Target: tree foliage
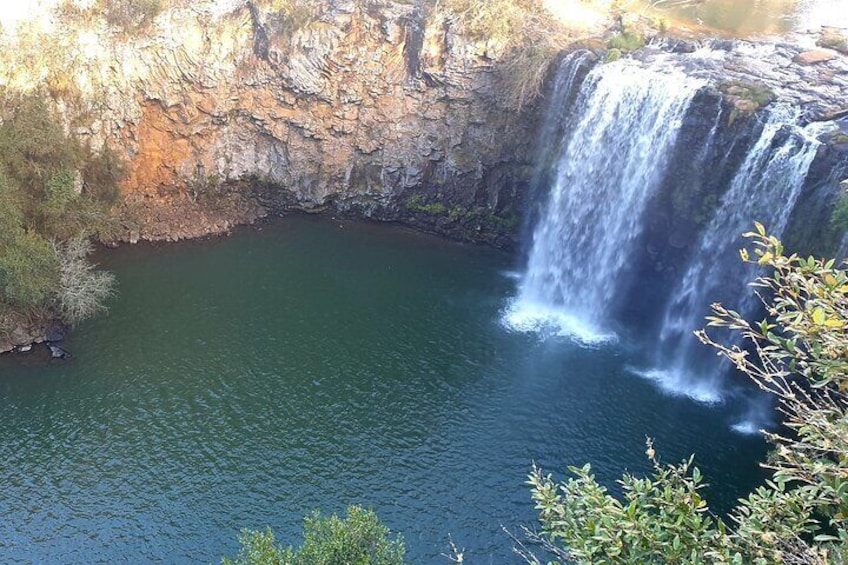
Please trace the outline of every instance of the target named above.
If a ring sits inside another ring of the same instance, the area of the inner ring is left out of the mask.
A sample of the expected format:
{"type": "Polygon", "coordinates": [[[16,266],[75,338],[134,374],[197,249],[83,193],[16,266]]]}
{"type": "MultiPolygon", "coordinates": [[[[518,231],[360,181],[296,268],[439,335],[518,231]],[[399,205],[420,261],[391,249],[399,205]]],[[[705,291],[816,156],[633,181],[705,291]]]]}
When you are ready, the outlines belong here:
{"type": "MultiPolygon", "coordinates": [[[[751,243],[751,250],[741,250],[742,260],[762,265],[767,271],[751,284],[765,307],[765,319],[749,323],[738,313],[715,303],[708,327],[730,328],[743,338],[742,344],[726,345],[714,342],[707,331],[696,332],[700,340],[712,346],[765,391],[775,396],[786,432],[765,434],[775,448],[765,466],[774,472],[770,479],[745,499],[725,520],[711,514],[700,493],[703,478],[690,459],[674,466],[659,463],[649,440],[648,455],[655,469],[646,479],[627,474],[619,481],[623,495],[616,498],[594,479],[589,466],[570,469],[573,477],[559,484],[535,467],[529,479],[542,527],[541,534],[530,536],[558,558],[582,563],[679,564],[819,564],[848,562],[848,324],[848,275],[832,261],[786,254],[781,242],[757,223],[757,231],[745,234],[751,243]]],[[[519,549],[529,563],[540,563],[530,550],[519,549]]]]}
{"type": "Polygon", "coordinates": [[[0,251],[0,289],[2,289],[2,309],[8,312],[19,312],[23,310],[46,309],[50,306],[58,279],[58,263],[48,242],[34,233],[20,230],[10,238],[9,244],[0,251]]]}
{"type": "Polygon", "coordinates": [[[263,532],[246,530],[240,536],[241,549],[234,559],[224,558],[223,565],[403,565],[405,551],[402,537],[392,537],[388,528],[384,526],[374,512],[357,506],[350,506],[344,519],[333,515],[327,518],[323,517],[317,512],[306,518],[304,525],[304,543],[297,549],[280,547],[270,529],[263,532]]]}
{"type": "Polygon", "coordinates": [[[89,237],[102,237],[111,230],[109,207],[113,203],[122,169],[114,155],[108,152],[96,154],[67,135],[44,99],[35,95],[6,97],[0,125],[0,335],[7,335],[24,321],[55,316],[64,317],[66,322],[75,323],[103,309],[103,302],[112,289],[112,276],[96,271],[86,260],[89,237]]]}
{"type": "Polygon", "coordinates": [[[627,474],[621,480],[623,500],[613,497],[596,480],[589,465],[570,469],[575,478],[558,486],[549,474],[545,477],[537,467],[529,478],[537,508],[551,541],[563,543],[569,551],[560,553],[582,562],[599,564],[620,563],[662,563],[667,564],[711,562],[708,552],[719,533],[716,521],[707,511],[707,506],[700,492],[703,486],[700,471],[692,466],[692,459],[676,465],[660,465],[649,440],[648,455],[654,465],[654,474],[646,479],[627,474]]]}

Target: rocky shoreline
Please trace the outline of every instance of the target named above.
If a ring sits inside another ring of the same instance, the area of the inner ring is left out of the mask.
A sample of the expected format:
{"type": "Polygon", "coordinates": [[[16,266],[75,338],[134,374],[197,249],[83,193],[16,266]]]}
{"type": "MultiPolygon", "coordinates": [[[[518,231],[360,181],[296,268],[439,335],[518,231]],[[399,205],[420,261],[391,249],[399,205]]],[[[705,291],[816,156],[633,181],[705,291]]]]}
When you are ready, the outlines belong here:
{"type": "Polygon", "coordinates": [[[22,324],[10,335],[0,341],[0,353],[31,353],[35,347],[43,344],[49,352],[52,359],[66,360],[71,358],[71,354],[64,350],[61,346],[71,329],[59,319],[46,319],[44,320],[33,320],[26,324],[22,324]]]}

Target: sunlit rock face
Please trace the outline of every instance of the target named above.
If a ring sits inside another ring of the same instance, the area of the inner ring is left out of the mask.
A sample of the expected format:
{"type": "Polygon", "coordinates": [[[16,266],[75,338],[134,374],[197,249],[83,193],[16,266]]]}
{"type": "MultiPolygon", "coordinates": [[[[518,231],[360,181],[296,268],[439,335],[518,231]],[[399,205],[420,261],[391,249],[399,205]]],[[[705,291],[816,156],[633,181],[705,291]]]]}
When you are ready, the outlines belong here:
{"type": "MultiPolygon", "coordinates": [[[[126,238],[174,239],[229,229],[233,222],[245,221],[280,209],[333,210],[383,219],[406,220],[440,232],[508,245],[516,222],[515,198],[526,182],[534,126],[532,105],[516,111],[505,102],[495,63],[502,45],[459,35],[450,19],[408,3],[386,2],[375,8],[361,2],[334,0],[320,17],[293,24],[274,11],[244,1],[224,10],[220,1],[161,13],[142,35],[124,37],[100,24],[73,28],[56,21],[58,42],[71,54],[67,70],[76,99],[62,106],[74,132],[96,147],[111,146],[129,163],[125,188],[128,223],[126,238]]],[[[33,86],[40,78],[6,69],[5,82],[33,86]]]]}
{"type": "MultiPolygon", "coordinates": [[[[455,20],[426,3],[325,0],[327,9],[307,19],[283,17],[275,3],[240,0],[203,0],[164,11],[141,34],[123,34],[96,18],[83,22],[44,16],[52,0],[43,0],[35,24],[4,35],[0,58],[0,84],[14,91],[48,90],[72,131],[96,148],[111,147],[126,164],[123,239],[177,239],[230,230],[231,225],[289,209],[349,213],[379,219],[404,221],[439,233],[511,247],[533,197],[529,190],[537,141],[545,98],[517,109],[503,83],[520,69],[505,68],[499,63],[506,47],[495,39],[465,35],[455,20]]],[[[743,116],[759,109],[748,88],[732,84],[754,82],[801,109],[810,120],[828,119],[848,113],[844,100],[846,57],[808,37],[809,42],[725,42],[661,40],[630,56],[643,60],[663,58],[713,85],[731,84],[723,93],[743,116]]],[[[602,33],[609,16],[607,1],[551,0],[545,4],[579,35],[602,33]]],[[[604,41],[591,42],[601,58],[604,41]]]]}

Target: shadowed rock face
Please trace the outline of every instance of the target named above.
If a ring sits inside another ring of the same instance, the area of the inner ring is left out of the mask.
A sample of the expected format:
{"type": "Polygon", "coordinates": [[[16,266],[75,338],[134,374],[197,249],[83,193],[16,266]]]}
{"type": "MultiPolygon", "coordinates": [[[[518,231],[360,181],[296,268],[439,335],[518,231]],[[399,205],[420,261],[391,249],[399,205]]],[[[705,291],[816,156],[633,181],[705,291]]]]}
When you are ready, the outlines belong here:
{"type": "Polygon", "coordinates": [[[175,239],[228,229],[233,222],[248,221],[267,213],[291,209],[349,212],[380,219],[401,220],[444,233],[509,246],[518,215],[516,200],[527,181],[535,128],[532,105],[520,112],[507,108],[494,64],[500,46],[459,36],[450,20],[412,4],[391,1],[368,9],[360,2],[334,1],[318,20],[295,23],[250,4],[222,17],[188,9],[168,11],[144,39],[117,41],[104,32],[99,34],[76,73],[84,94],[102,100],[96,119],[76,131],[98,145],[106,143],[124,153],[129,163],[127,215],[135,222],[132,239],[175,239]]]}

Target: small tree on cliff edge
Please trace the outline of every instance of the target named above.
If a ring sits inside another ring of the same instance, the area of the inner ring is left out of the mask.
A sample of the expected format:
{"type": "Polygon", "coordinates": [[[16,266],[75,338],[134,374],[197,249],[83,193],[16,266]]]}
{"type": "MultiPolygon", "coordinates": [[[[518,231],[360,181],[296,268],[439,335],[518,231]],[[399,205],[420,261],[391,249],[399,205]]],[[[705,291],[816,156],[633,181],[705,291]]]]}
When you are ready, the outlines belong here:
{"type": "MultiPolygon", "coordinates": [[[[529,535],[559,559],[594,564],[774,564],[815,564],[848,563],[848,342],[848,273],[835,267],[835,261],[785,255],[782,244],[758,223],[755,232],[745,234],[751,241],[753,251],[741,250],[742,260],[764,266],[768,271],[751,284],[765,307],[766,319],[754,323],[744,320],[740,314],[715,303],[708,326],[729,328],[741,334],[747,347],[716,344],[705,330],[696,333],[701,341],[713,347],[764,390],[776,396],[788,433],[765,433],[775,448],[765,467],[774,471],[771,480],[744,499],[725,521],[711,514],[701,495],[702,477],[690,459],[677,465],[660,464],[649,439],[647,453],[655,469],[647,479],[625,474],[620,482],[622,498],[613,497],[595,480],[590,467],[570,468],[573,477],[559,484],[535,467],[529,478],[543,532],[529,535]]],[[[517,550],[530,564],[541,562],[523,545],[517,550]]]]}

